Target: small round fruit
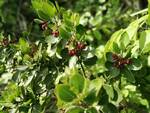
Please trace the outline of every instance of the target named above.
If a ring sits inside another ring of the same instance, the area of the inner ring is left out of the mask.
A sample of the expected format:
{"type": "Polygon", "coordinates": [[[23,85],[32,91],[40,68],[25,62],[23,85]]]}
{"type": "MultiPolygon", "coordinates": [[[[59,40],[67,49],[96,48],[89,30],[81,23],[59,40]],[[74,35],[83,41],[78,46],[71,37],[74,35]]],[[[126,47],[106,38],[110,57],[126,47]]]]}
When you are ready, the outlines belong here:
{"type": "Polygon", "coordinates": [[[119,56],[116,54],[112,54],[112,57],[114,61],[118,61],[119,60],[119,56]]]}
{"type": "Polygon", "coordinates": [[[52,35],[55,37],[58,37],[59,35],[59,31],[52,31],[52,35]]]}
{"type": "Polygon", "coordinates": [[[126,62],[126,64],[131,64],[133,62],[129,59],[127,59],[126,62]]]}
{"type": "Polygon", "coordinates": [[[75,56],[77,53],[76,49],[71,49],[73,50],[69,50],[68,53],[70,56],[75,56]]]}
{"type": "Polygon", "coordinates": [[[84,49],[85,49],[86,45],[80,42],[78,42],[77,45],[77,49],[81,50],[84,49]]]}
{"type": "Polygon", "coordinates": [[[4,38],[2,42],[3,47],[4,46],[8,46],[9,44],[9,40],[6,38],[4,38]]]}

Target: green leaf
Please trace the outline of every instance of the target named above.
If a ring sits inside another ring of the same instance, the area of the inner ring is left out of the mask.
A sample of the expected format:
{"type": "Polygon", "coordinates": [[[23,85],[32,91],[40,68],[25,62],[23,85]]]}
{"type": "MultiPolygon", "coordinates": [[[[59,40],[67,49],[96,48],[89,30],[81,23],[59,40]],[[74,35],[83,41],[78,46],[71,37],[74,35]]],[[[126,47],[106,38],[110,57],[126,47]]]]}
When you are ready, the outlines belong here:
{"type": "Polygon", "coordinates": [[[119,69],[115,67],[111,66],[111,68],[109,70],[111,78],[117,77],[120,73],[120,69],[119,69]]]}
{"type": "Polygon", "coordinates": [[[129,66],[128,65],[129,69],[134,70],[136,71],[141,69],[142,67],[142,62],[138,59],[133,58],[132,60],[131,58],[131,62],[132,62],[129,66]]]}
{"type": "Polygon", "coordinates": [[[97,60],[97,56],[93,56],[93,57],[88,58],[83,61],[85,65],[90,66],[94,65],[95,63],[96,65],[97,60]]]}
{"type": "Polygon", "coordinates": [[[37,12],[40,18],[48,20],[49,19],[55,16],[56,10],[55,6],[49,1],[34,0],[32,0],[32,5],[33,7],[37,12]]]}
{"type": "Polygon", "coordinates": [[[102,106],[104,107],[102,109],[103,113],[117,113],[119,111],[117,109],[113,104],[109,103],[102,106]]]}
{"type": "Polygon", "coordinates": [[[143,53],[149,52],[150,50],[150,37],[149,39],[150,35],[150,30],[146,30],[142,32],[140,36],[139,43],[140,48],[143,53]]]}
{"type": "MultiPolygon", "coordinates": [[[[69,67],[72,68],[77,64],[78,58],[75,56],[74,56],[70,58],[69,61],[69,67]]],[[[68,53],[68,50],[67,51],[68,53]]]]}
{"type": "Polygon", "coordinates": [[[109,98],[110,103],[115,104],[113,105],[118,106],[123,99],[122,94],[120,88],[120,83],[121,82],[117,81],[113,84],[114,92],[114,96],[113,100],[110,100],[109,98]]]}
{"type": "Polygon", "coordinates": [[[73,101],[76,97],[76,96],[72,90],[71,92],[69,85],[60,84],[56,86],[56,94],[57,98],[65,102],[69,102],[73,101]]]}
{"type": "Polygon", "coordinates": [[[143,53],[147,53],[150,52],[150,42],[148,43],[147,44],[143,50],[143,53]]]}
{"type": "Polygon", "coordinates": [[[86,31],[85,27],[83,25],[79,24],[76,28],[78,34],[83,35],[84,35],[84,34],[86,31]]]}
{"type": "Polygon", "coordinates": [[[34,19],[34,22],[38,24],[41,24],[43,21],[39,19],[34,19]]]}
{"type": "Polygon", "coordinates": [[[114,62],[113,57],[112,58],[113,53],[111,52],[107,52],[106,55],[106,60],[110,62],[114,62]]]}
{"type": "Polygon", "coordinates": [[[113,99],[114,97],[114,91],[112,86],[107,84],[104,84],[103,87],[105,90],[110,99],[113,99]]]}
{"type": "Polygon", "coordinates": [[[0,76],[5,70],[5,66],[2,64],[0,64],[0,76]]]}
{"type": "Polygon", "coordinates": [[[36,10],[38,10],[42,8],[42,6],[40,0],[32,0],[32,7],[36,10]]]}
{"type": "Polygon", "coordinates": [[[148,0],[148,19],[147,22],[149,26],[150,24],[150,0],[148,0]]]}
{"type": "Polygon", "coordinates": [[[68,31],[67,30],[64,26],[61,26],[59,30],[60,31],[60,35],[63,39],[67,39],[71,38],[71,33],[68,31]]]}
{"type": "Polygon", "coordinates": [[[105,51],[106,53],[112,50],[113,48],[113,43],[115,43],[113,42],[118,43],[118,41],[119,41],[121,36],[124,32],[124,30],[122,29],[118,31],[113,34],[110,39],[106,44],[105,47],[105,51]]]}
{"type": "Polygon", "coordinates": [[[11,80],[13,76],[13,73],[7,72],[9,73],[5,73],[1,74],[0,80],[0,84],[7,84],[9,80],[11,80]]]}
{"type": "Polygon", "coordinates": [[[134,83],[135,83],[135,79],[134,76],[130,70],[125,66],[121,71],[123,75],[127,78],[127,81],[134,83]]]}
{"type": "Polygon", "coordinates": [[[43,12],[42,10],[38,10],[37,13],[39,17],[40,18],[44,20],[49,20],[50,19],[49,16],[44,13],[43,12]]]}
{"type": "Polygon", "coordinates": [[[147,59],[148,61],[148,67],[150,67],[150,54],[147,59]]]}
{"type": "Polygon", "coordinates": [[[88,91],[86,98],[84,99],[88,104],[92,104],[98,101],[97,98],[99,97],[97,97],[102,86],[103,86],[104,80],[103,78],[99,78],[95,79],[91,81],[90,82],[88,88],[89,86],[88,91]]]}
{"type": "Polygon", "coordinates": [[[29,44],[25,39],[21,38],[19,39],[19,43],[20,44],[16,45],[21,52],[24,53],[28,53],[30,49],[29,44]]]}
{"type": "Polygon", "coordinates": [[[95,109],[97,108],[92,107],[88,109],[87,108],[86,113],[97,113],[99,112],[95,109]]]}
{"type": "Polygon", "coordinates": [[[94,30],[93,33],[93,34],[98,41],[101,41],[102,37],[102,36],[98,30],[94,30]]]}
{"type": "Polygon", "coordinates": [[[84,109],[79,107],[74,107],[68,110],[67,111],[66,113],[84,113],[84,109]]]}
{"type": "Polygon", "coordinates": [[[71,76],[69,83],[73,91],[75,91],[77,94],[82,92],[84,87],[84,77],[80,74],[78,72],[76,73],[75,74],[71,76]]]}
{"type": "Polygon", "coordinates": [[[56,12],[55,6],[50,2],[43,2],[42,7],[42,11],[50,17],[48,18],[54,17],[56,12]]]}
{"type": "Polygon", "coordinates": [[[6,88],[2,93],[0,99],[0,106],[2,104],[8,107],[10,107],[9,104],[10,106],[12,102],[13,104],[13,100],[14,102],[17,96],[18,97],[20,93],[19,87],[14,83],[9,83],[6,88]]]}
{"type": "Polygon", "coordinates": [[[95,99],[97,98],[96,95],[96,89],[92,89],[92,91],[91,89],[89,93],[88,91],[88,95],[84,98],[84,100],[87,104],[91,105],[98,100],[95,99]]]}
{"type": "Polygon", "coordinates": [[[119,54],[120,53],[120,49],[117,43],[114,42],[113,45],[113,49],[114,53],[118,53],[119,54]]]}
{"type": "Polygon", "coordinates": [[[135,40],[136,37],[134,36],[136,36],[139,25],[140,21],[136,20],[132,22],[126,29],[127,34],[129,37],[130,42],[131,40],[135,40]]]}
{"type": "Polygon", "coordinates": [[[129,36],[127,32],[124,32],[121,36],[119,43],[120,41],[120,48],[123,50],[125,50],[127,46],[130,42],[129,36]]]}
{"type": "Polygon", "coordinates": [[[96,91],[96,96],[97,96],[100,90],[103,85],[104,82],[104,78],[100,77],[102,78],[97,78],[93,80],[90,82],[89,91],[92,91],[94,88],[96,91]]]}

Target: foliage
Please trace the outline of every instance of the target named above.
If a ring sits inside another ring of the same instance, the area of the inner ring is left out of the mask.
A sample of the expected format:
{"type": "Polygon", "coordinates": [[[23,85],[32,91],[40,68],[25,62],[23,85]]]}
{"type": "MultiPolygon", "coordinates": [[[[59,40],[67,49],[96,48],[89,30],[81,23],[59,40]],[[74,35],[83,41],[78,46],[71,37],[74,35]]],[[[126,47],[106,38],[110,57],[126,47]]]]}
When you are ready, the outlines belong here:
{"type": "MultiPolygon", "coordinates": [[[[121,10],[117,11],[120,3],[113,0],[107,1],[100,0],[99,3],[104,3],[104,7],[108,10],[106,14],[102,14],[103,10],[97,11],[99,10],[98,5],[93,3],[96,7],[96,15],[89,15],[90,19],[86,22],[84,17],[87,13],[83,12],[81,16],[77,13],[75,13],[70,10],[66,10],[59,6],[57,2],[45,0],[32,0],[31,3],[34,10],[37,14],[39,18],[34,18],[35,27],[40,25],[41,31],[38,27],[36,33],[42,37],[35,39],[30,33],[27,28],[19,39],[10,35],[6,37],[5,34],[1,33],[0,40],[0,50],[1,54],[0,59],[0,111],[3,113],[80,113],[149,113],[150,111],[149,105],[150,99],[149,95],[150,81],[150,41],[149,37],[150,33],[149,26],[149,11],[143,15],[131,22],[132,17],[131,20],[123,20],[122,23],[129,21],[132,23],[130,23],[127,28],[123,28],[113,33],[112,32],[118,29],[116,23],[118,22],[112,23],[118,17],[124,18],[125,14],[120,17],[121,10]],[[112,35],[109,40],[100,38],[103,36],[108,36],[112,35]],[[110,5],[114,6],[111,8],[106,8],[110,5]]],[[[81,12],[81,5],[79,5],[79,9],[76,11],[81,12]]],[[[90,8],[86,10],[92,10],[93,6],[87,8],[90,8]]],[[[82,3],[82,0],[76,3],[82,3]]],[[[7,2],[1,2],[2,4],[7,2]]],[[[14,28],[16,24],[14,23],[14,28]]]]}

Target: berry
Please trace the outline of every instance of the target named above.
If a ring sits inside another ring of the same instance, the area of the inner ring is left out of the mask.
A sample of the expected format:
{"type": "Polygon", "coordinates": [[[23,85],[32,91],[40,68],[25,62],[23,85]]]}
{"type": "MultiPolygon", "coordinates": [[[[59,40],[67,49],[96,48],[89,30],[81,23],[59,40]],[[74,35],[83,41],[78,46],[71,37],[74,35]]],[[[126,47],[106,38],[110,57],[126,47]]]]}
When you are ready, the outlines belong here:
{"type": "Polygon", "coordinates": [[[112,54],[112,57],[114,61],[114,67],[120,68],[120,69],[124,67],[124,66],[132,63],[130,59],[123,58],[119,56],[116,54],[112,54]]]}
{"type": "Polygon", "coordinates": [[[127,59],[126,62],[126,64],[131,64],[133,62],[129,59],[127,59]]]}
{"type": "Polygon", "coordinates": [[[69,50],[68,54],[71,56],[75,56],[77,53],[76,49],[71,49],[73,50],[69,50]]]}
{"type": "Polygon", "coordinates": [[[6,38],[4,38],[2,42],[3,47],[4,46],[8,46],[9,44],[9,40],[6,38]]]}
{"type": "Polygon", "coordinates": [[[58,37],[59,35],[59,31],[52,31],[52,35],[55,37],[58,37]]]}
{"type": "Polygon", "coordinates": [[[78,42],[77,45],[77,49],[81,50],[84,49],[85,49],[86,45],[80,42],[78,42]]]}
{"type": "Polygon", "coordinates": [[[121,59],[120,56],[119,56],[116,54],[112,54],[112,57],[114,61],[117,61],[121,59]]]}

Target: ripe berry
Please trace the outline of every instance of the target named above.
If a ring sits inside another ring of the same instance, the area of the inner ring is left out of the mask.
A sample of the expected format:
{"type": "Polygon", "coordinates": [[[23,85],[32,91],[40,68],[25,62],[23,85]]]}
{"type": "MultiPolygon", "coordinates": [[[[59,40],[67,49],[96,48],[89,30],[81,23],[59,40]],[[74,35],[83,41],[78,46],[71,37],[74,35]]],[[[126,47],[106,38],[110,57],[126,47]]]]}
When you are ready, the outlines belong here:
{"type": "Polygon", "coordinates": [[[80,42],[78,42],[77,45],[77,49],[81,50],[84,49],[85,49],[86,45],[80,42]]]}
{"type": "Polygon", "coordinates": [[[4,38],[2,42],[3,47],[4,46],[8,46],[9,45],[9,41],[8,38],[4,38]]]}
{"type": "Polygon", "coordinates": [[[112,54],[112,57],[114,61],[117,61],[121,59],[117,54],[112,54]]]}
{"type": "Polygon", "coordinates": [[[55,37],[58,37],[59,35],[59,31],[52,31],[52,35],[55,37]]]}
{"type": "Polygon", "coordinates": [[[69,50],[68,53],[70,56],[75,56],[77,53],[76,49],[71,49],[73,50],[69,50]]]}
{"type": "Polygon", "coordinates": [[[133,62],[129,59],[127,59],[126,62],[126,64],[131,64],[133,62]]]}

